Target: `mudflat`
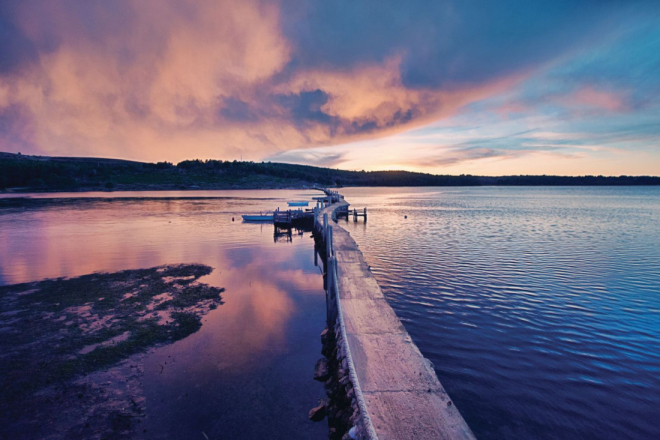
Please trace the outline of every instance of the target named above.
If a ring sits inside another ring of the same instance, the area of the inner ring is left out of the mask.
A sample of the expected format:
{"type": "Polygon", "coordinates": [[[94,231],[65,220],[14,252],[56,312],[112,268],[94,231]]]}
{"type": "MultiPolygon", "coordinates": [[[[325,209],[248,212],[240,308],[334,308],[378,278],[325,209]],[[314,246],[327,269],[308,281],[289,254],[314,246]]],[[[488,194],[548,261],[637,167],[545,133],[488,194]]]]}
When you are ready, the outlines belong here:
{"type": "Polygon", "coordinates": [[[103,438],[138,437],[143,433],[140,424],[145,412],[140,380],[143,373],[141,358],[148,349],[182,339],[199,330],[202,316],[222,304],[222,289],[198,282],[199,277],[210,274],[213,268],[200,264],[172,265],[110,273],[95,273],[75,278],[60,278],[0,287],[0,438],[103,438]]]}

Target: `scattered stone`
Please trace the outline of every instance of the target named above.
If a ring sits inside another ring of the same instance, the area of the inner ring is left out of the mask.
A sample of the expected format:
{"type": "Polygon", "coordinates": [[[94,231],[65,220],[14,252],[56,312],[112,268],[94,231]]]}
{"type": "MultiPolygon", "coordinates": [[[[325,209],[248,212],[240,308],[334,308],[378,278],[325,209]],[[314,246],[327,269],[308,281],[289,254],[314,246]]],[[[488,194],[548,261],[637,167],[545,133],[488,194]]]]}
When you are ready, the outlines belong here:
{"type": "Polygon", "coordinates": [[[350,416],[349,420],[349,424],[354,425],[356,424],[359,418],[359,411],[354,411],[352,415],[350,416]]]}
{"type": "Polygon", "coordinates": [[[314,379],[320,381],[324,382],[329,379],[330,374],[329,370],[328,361],[326,358],[322,358],[317,361],[315,366],[314,379]]]}
{"type": "Polygon", "coordinates": [[[321,403],[320,405],[311,409],[309,413],[309,419],[316,422],[321,421],[325,418],[326,414],[326,408],[325,403],[321,403]]]}
{"type": "MultiPolygon", "coordinates": [[[[339,326],[335,325],[325,329],[321,332],[322,352],[325,357],[317,362],[315,370],[315,379],[323,381],[325,390],[329,400],[325,404],[323,416],[327,417],[329,440],[339,440],[351,437],[346,437],[350,427],[359,423],[360,414],[356,402],[354,407],[348,392],[352,387],[348,373],[348,361],[341,347],[343,340],[339,326]]],[[[323,417],[314,413],[314,417],[321,421],[323,417]]],[[[320,408],[316,407],[310,413],[310,420],[315,411],[320,408]]]]}

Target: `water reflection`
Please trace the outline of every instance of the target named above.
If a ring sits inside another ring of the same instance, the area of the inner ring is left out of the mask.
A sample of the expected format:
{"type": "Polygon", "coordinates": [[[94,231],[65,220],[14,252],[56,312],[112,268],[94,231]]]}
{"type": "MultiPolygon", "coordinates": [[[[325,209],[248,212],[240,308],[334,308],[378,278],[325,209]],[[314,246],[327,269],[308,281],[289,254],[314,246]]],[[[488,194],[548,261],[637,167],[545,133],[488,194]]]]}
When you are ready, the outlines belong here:
{"type": "Polygon", "coordinates": [[[311,382],[311,368],[318,356],[318,341],[319,325],[326,315],[321,278],[308,263],[303,270],[291,266],[303,259],[312,262],[308,248],[300,255],[292,255],[294,264],[276,260],[270,252],[267,259],[259,250],[234,249],[226,253],[227,260],[232,262],[212,283],[221,282],[227,289],[225,305],[210,314],[201,331],[182,341],[159,350],[147,359],[145,389],[149,402],[156,402],[150,409],[149,432],[168,438],[184,438],[193,434],[192,429],[181,428],[180,418],[201,419],[207,426],[206,434],[213,438],[271,438],[273,428],[278,431],[277,438],[320,438],[325,435],[324,428],[308,423],[306,411],[323,390],[311,382]],[[157,375],[159,366],[168,360],[175,360],[165,374],[157,375]],[[261,423],[248,425],[257,415],[261,423]],[[306,398],[295,400],[305,390],[306,398]],[[162,404],[158,402],[159,397],[167,400],[162,404]],[[304,388],[311,388],[316,391],[311,393],[304,388]]]}
{"type": "Polygon", "coordinates": [[[298,239],[304,239],[306,236],[311,237],[311,233],[313,229],[311,224],[307,226],[303,226],[283,227],[274,226],[274,242],[287,243],[292,243],[295,236],[298,239]]]}
{"type": "Polygon", "coordinates": [[[293,241],[293,237],[292,230],[289,228],[285,229],[281,229],[276,227],[274,227],[274,242],[282,242],[289,243],[293,241]]]}
{"type": "Polygon", "coordinates": [[[200,281],[226,288],[223,305],[205,316],[201,330],[185,339],[156,350],[146,357],[143,384],[147,409],[146,427],[149,438],[203,438],[202,431],[211,438],[327,438],[327,427],[307,421],[307,412],[324,393],[322,385],[312,380],[313,366],[320,355],[319,334],[325,323],[325,298],[322,278],[314,264],[313,240],[304,231],[290,230],[285,239],[286,247],[274,234],[272,225],[247,224],[232,220],[244,212],[273,209],[287,201],[316,193],[279,192],[281,198],[271,198],[254,191],[251,199],[122,199],[35,203],[0,207],[0,283],[7,284],[63,276],[75,276],[97,271],[114,271],[175,263],[196,262],[208,265],[216,269],[200,281]]]}

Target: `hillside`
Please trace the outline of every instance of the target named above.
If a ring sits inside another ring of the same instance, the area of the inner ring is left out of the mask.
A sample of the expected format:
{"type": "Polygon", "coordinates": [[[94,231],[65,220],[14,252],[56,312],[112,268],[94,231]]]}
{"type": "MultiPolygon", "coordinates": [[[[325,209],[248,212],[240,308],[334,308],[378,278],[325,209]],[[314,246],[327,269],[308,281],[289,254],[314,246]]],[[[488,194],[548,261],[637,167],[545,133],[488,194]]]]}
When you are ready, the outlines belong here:
{"type": "Polygon", "coordinates": [[[564,177],[560,176],[513,176],[489,177],[466,175],[438,175],[400,171],[350,171],[300,165],[264,162],[259,163],[215,160],[189,160],[174,164],[166,162],[148,163],[111,159],[30,156],[0,152],[0,190],[23,191],[78,191],[101,190],[161,190],[186,189],[275,188],[290,188],[315,185],[324,186],[458,186],[505,185],[660,185],[660,177],[638,176],[623,176],[617,177],[595,176],[564,177]]]}

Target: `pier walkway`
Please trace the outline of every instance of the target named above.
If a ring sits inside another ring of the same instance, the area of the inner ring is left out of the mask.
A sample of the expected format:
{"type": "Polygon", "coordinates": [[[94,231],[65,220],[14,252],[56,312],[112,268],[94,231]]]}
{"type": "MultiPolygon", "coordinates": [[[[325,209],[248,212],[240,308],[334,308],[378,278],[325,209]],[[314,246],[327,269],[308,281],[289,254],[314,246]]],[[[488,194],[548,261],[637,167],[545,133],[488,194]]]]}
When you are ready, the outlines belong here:
{"type": "Polygon", "coordinates": [[[381,290],[356,243],[347,231],[332,221],[334,210],[345,210],[348,204],[338,192],[325,190],[326,194],[326,205],[317,207],[315,218],[315,228],[322,233],[327,247],[328,302],[334,302],[341,342],[360,413],[360,420],[354,433],[359,439],[381,440],[398,439],[475,439],[473,434],[438,380],[431,362],[425,359],[396,315],[385,299],[381,290]]]}

